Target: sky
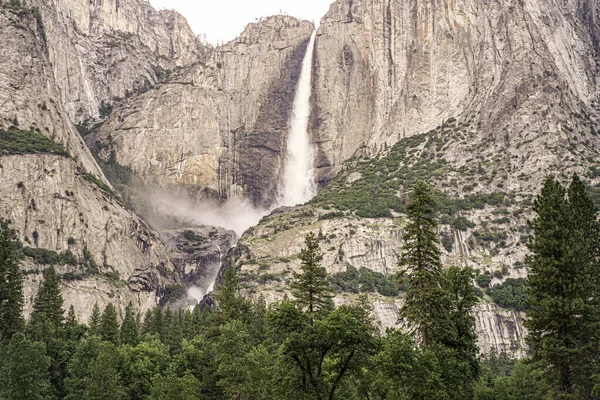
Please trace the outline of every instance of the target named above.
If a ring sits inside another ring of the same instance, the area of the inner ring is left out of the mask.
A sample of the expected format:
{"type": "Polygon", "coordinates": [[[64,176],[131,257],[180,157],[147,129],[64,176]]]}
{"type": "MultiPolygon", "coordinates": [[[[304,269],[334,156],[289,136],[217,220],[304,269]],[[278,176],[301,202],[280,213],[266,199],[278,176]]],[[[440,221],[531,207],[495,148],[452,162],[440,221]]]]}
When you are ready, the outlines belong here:
{"type": "Polygon", "coordinates": [[[205,34],[208,42],[214,45],[218,43],[230,41],[238,36],[244,29],[247,24],[261,17],[265,17],[282,13],[318,23],[321,18],[327,11],[333,0],[149,0],[156,9],[174,9],[185,17],[196,35],[205,34]]]}

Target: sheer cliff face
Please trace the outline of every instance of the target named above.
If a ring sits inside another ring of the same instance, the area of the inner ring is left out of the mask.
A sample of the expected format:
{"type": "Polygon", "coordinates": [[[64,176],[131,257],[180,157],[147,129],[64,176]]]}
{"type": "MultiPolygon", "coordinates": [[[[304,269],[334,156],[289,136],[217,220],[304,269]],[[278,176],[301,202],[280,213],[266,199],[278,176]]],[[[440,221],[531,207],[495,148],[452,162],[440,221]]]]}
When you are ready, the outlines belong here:
{"type": "Polygon", "coordinates": [[[155,11],[146,0],[32,0],[32,5],[38,6],[41,12],[47,43],[47,49],[53,72],[60,91],[60,98],[70,118],[77,123],[98,115],[102,102],[109,104],[116,98],[123,98],[141,89],[148,89],[161,79],[164,71],[192,63],[200,58],[207,49],[199,43],[183,17],[172,11],[155,11]]]}
{"type": "Polygon", "coordinates": [[[148,181],[184,189],[197,199],[208,196],[226,198],[239,196],[249,198],[257,205],[264,205],[273,200],[282,163],[282,151],[301,63],[313,25],[290,17],[277,16],[257,23],[250,24],[239,38],[213,51],[206,60],[171,76],[168,82],[128,102],[115,111],[89,142],[93,146],[104,145],[103,156],[113,149],[120,164],[129,166],[148,181]]]}
{"type": "MultiPolygon", "coordinates": [[[[26,247],[42,248],[61,253],[70,251],[79,259],[93,260],[99,269],[85,278],[62,282],[67,305],[73,304],[80,318],[86,319],[95,300],[102,306],[112,301],[123,307],[130,301],[141,310],[155,306],[165,285],[174,282],[173,268],[163,245],[138,217],[129,211],[108,191],[101,189],[90,176],[105,184],[104,176],[72,123],[61,100],[61,89],[55,77],[42,29],[34,13],[27,11],[17,13],[0,6],[0,129],[16,124],[20,129],[38,131],[64,146],[70,157],[47,154],[9,155],[0,154],[0,218],[7,218],[26,247]],[[111,273],[112,281],[106,278],[103,273],[111,273]],[[114,280],[117,272],[119,280],[114,280]]],[[[42,275],[28,274],[25,283],[26,302],[25,309],[29,310],[42,275]]],[[[82,265],[57,265],[58,273],[80,275],[86,272],[82,265]]],[[[27,261],[23,269],[38,270],[46,267],[27,261]]]]}
{"type": "Polygon", "coordinates": [[[399,138],[429,131],[451,116],[461,118],[478,126],[478,136],[493,137],[508,133],[513,146],[519,139],[528,140],[547,133],[568,141],[568,134],[557,125],[584,107],[590,112],[598,94],[598,81],[599,1],[541,1],[537,0],[511,1],[439,0],[432,1],[338,0],[331,7],[318,30],[314,97],[316,109],[312,124],[313,136],[320,149],[319,167],[321,180],[329,180],[340,164],[364,144],[371,146],[395,143],[399,138]]]}

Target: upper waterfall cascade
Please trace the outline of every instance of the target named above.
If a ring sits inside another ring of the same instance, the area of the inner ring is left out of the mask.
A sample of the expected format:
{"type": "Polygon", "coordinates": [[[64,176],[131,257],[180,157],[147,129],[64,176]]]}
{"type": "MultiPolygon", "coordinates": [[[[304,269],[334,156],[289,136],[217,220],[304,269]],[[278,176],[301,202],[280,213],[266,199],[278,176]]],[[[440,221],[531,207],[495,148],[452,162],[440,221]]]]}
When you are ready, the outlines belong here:
{"type": "Polygon", "coordinates": [[[314,173],[314,159],[313,150],[308,132],[308,125],[311,109],[310,99],[312,90],[312,70],[316,34],[314,30],[309,41],[303,61],[293,105],[292,115],[290,120],[282,185],[276,206],[292,206],[306,202],[316,195],[317,188],[314,173]]]}

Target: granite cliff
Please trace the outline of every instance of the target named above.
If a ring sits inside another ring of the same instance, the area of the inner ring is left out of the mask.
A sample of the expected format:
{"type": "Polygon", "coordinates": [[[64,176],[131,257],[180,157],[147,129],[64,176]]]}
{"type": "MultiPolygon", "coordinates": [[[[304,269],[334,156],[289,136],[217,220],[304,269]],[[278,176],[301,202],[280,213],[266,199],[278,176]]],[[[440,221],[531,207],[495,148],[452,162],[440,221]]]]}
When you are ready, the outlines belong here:
{"type": "Polygon", "coordinates": [[[0,36],[3,44],[0,49],[0,129],[8,133],[8,142],[24,135],[43,135],[65,150],[57,154],[25,147],[0,151],[0,216],[9,220],[18,238],[29,251],[24,259],[26,307],[28,313],[41,278],[40,272],[51,262],[63,278],[66,305],[73,305],[80,318],[87,319],[94,301],[103,306],[114,301],[122,310],[130,300],[141,311],[155,306],[168,286],[179,280],[164,246],[155,233],[117,197],[72,122],[98,114],[99,104],[125,90],[136,90],[136,74],[144,69],[132,67],[126,47],[113,51],[110,35],[130,32],[129,38],[146,44],[140,52],[130,56],[144,59],[149,69],[159,58],[165,67],[190,62],[197,56],[195,39],[172,33],[181,22],[191,35],[182,17],[169,13],[158,14],[142,1],[130,10],[132,4],[104,2],[90,5],[86,2],[40,2],[39,7],[29,8],[0,3],[0,36]],[[111,61],[104,51],[119,59],[124,58],[122,68],[129,71],[129,78],[106,79],[120,63],[111,61]],[[95,56],[108,69],[92,73],[95,56]],[[153,17],[163,22],[156,31],[151,29],[153,17]],[[135,11],[139,17],[136,21],[128,14],[135,11]]]}
{"type": "Polygon", "coordinates": [[[201,62],[172,75],[164,84],[123,104],[108,119],[87,141],[94,148],[100,148],[100,157],[107,158],[113,150],[118,163],[130,167],[147,182],[186,191],[193,199],[242,197],[250,198],[255,205],[270,205],[278,187],[286,132],[300,66],[313,25],[290,17],[276,16],[248,25],[240,37],[214,50],[201,62]]]}
{"type": "MultiPolygon", "coordinates": [[[[469,265],[490,276],[489,287],[526,276],[522,266],[532,197],[544,176],[551,173],[565,179],[574,171],[586,177],[597,196],[600,166],[595,159],[600,143],[598,80],[600,52],[600,3],[596,0],[543,1],[539,0],[478,1],[474,0],[336,0],[317,30],[309,131],[316,150],[317,177],[323,191],[307,206],[278,210],[242,236],[239,246],[231,250],[224,265],[236,265],[249,297],[264,293],[270,301],[283,298],[305,233],[312,231],[321,236],[327,270],[334,274],[366,268],[383,280],[395,274],[403,224],[402,207],[411,184],[418,178],[432,183],[441,192],[441,228],[445,264],[469,265]]],[[[274,16],[249,25],[239,38],[215,49],[197,41],[182,16],[170,11],[157,12],[144,0],[31,0],[32,8],[0,7],[0,101],[0,128],[40,133],[66,149],[65,154],[1,154],[0,215],[11,220],[25,246],[73,256],[78,262],[56,266],[61,274],[74,279],[62,281],[67,301],[85,318],[96,300],[102,305],[117,299],[121,308],[131,299],[141,311],[158,304],[175,285],[193,284],[207,290],[206,279],[222,261],[223,249],[236,241],[233,233],[208,227],[170,226],[166,232],[156,233],[118,199],[88,147],[106,168],[123,168],[146,188],[163,190],[195,202],[241,198],[266,209],[273,204],[280,187],[290,113],[301,62],[314,25],[286,16],[274,16]]],[[[519,312],[498,307],[481,286],[483,301],[475,313],[481,347],[522,354],[524,333],[519,312]]],[[[394,325],[401,297],[370,291],[382,327],[394,325]]],[[[27,257],[23,267],[28,273],[26,291],[29,303],[40,279],[35,257],[27,257]]],[[[353,301],[355,292],[340,290],[337,302],[353,301]]]]}

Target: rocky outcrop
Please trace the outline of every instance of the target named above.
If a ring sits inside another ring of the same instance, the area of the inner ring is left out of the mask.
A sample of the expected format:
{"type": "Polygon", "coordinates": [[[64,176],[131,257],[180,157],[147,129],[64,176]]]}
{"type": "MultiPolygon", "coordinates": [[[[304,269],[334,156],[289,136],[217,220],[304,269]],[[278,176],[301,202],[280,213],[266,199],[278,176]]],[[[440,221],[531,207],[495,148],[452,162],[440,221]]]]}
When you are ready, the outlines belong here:
{"type": "Polygon", "coordinates": [[[173,11],[155,11],[147,0],[32,0],[30,5],[37,6],[40,12],[39,25],[43,30],[49,59],[56,82],[60,90],[60,97],[55,99],[63,103],[67,113],[73,122],[82,122],[89,118],[98,118],[101,105],[109,106],[117,98],[125,98],[138,91],[147,90],[163,79],[167,71],[198,61],[208,49],[199,42],[182,16],[173,11]]]}
{"type": "MultiPolygon", "coordinates": [[[[176,277],[163,245],[139,217],[126,209],[111,190],[90,152],[70,121],[63,105],[48,56],[43,32],[34,12],[0,8],[0,40],[3,44],[0,50],[0,128],[17,125],[20,129],[40,132],[63,146],[69,155],[43,154],[7,154],[0,148],[0,217],[8,219],[25,247],[48,250],[60,254],[71,252],[73,261],[65,265],[57,265],[60,274],[68,274],[63,284],[66,303],[73,304],[80,318],[86,318],[91,310],[90,305],[97,301],[101,304],[118,301],[120,307],[131,301],[141,310],[156,306],[163,286],[175,282],[176,277]]],[[[26,300],[25,309],[29,310],[41,276],[28,272],[25,286],[26,300]]],[[[45,265],[35,264],[28,258],[22,268],[31,272],[42,271],[45,265]]]]}
{"type": "Polygon", "coordinates": [[[155,182],[163,186],[173,186],[186,191],[196,199],[207,197],[229,198],[238,196],[252,199],[255,204],[270,204],[277,187],[290,111],[305,49],[313,27],[312,23],[278,15],[249,25],[240,37],[213,51],[205,61],[171,76],[168,82],[127,102],[114,112],[104,125],[89,140],[90,145],[106,147],[100,154],[107,157],[109,151],[115,150],[118,163],[129,166],[147,181],[155,182]]]}
{"type": "MultiPolygon", "coordinates": [[[[470,141],[469,146],[496,153],[510,150],[512,157],[527,155],[531,164],[518,160],[509,163],[509,168],[521,168],[535,175],[535,182],[548,172],[549,167],[564,163],[562,143],[597,142],[594,134],[589,133],[590,116],[596,114],[598,97],[599,1],[574,1],[564,2],[535,0],[495,2],[469,0],[453,1],[447,0],[400,2],[388,0],[337,0],[331,7],[318,29],[314,91],[315,110],[312,120],[312,135],[319,148],[319,178],[326,183],[340,168],[342,163],[363,145],[379,150],[383,144],[394,144],[399,138],[427,132],[452,116],[477,127],[477,136],[470,141]],[[520,151],[514,149],[521,144],[520,151]]],[[[525,187],[525,182],[514,182],[525,187]]]]}
{"type": "Polygon", "coordinates": [[[169,250],[170,258],[186,287],[193,288],[191,295],[196,297],[196,303],[208,292],[212,290],[218,273],[229,250],[237,240],[235,232],[207,226],[166,231],[162,232],[169,250]]]}
{"type": "MultiPolygon", "coordinates": [[[[300,266],[299,254],[304,245],[306,233],[313,232],[319,239],[324,256],[322,263],[329,274],[344,272],[350,267],[363,268],[380,273],[393,280],[399,271],[398,260],[403,244],[401,237],[407,222],[405,218],[360,219],[350,215],[338,215],[310,206],[277,210],[243,235],[237,247],[229,253],[223,268],[234,266],[248,296],[255,299],[262,294],[268,302],[281,301],[289,291],[292,273],[298,271],[300,266]]],[[[483,353],[504,351],[515,356],[523,356],[525,347],[525,335],[520,312],[502,309],[494,303],[485,295],[474,311],[480,350],[483,353]]],[[[470,266],[481,272],[499,270],[517,247],[516,245],[493,257],[484,249],[473,247],[469,258],[458,257],[458,251],[444,252],[443,260],[445,265],[470,266]],[[480,262],[485,257],[488,262],[480,262]]],[[[381,329],[397,326],[398,311],[403,301],[403,293],[397,296],[387,296],[373,291],[368,294],[381,329]]],[[[335,303],[342,304],[357,301],[358,294],[343,291],[336,294],[335,303]]],[[[507,278],[520,276],[517,270],[507,271],[505,276],[493,280],[492,285],[501,283],[507,278]]]]}

